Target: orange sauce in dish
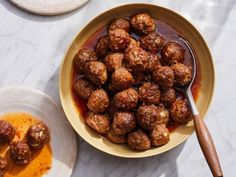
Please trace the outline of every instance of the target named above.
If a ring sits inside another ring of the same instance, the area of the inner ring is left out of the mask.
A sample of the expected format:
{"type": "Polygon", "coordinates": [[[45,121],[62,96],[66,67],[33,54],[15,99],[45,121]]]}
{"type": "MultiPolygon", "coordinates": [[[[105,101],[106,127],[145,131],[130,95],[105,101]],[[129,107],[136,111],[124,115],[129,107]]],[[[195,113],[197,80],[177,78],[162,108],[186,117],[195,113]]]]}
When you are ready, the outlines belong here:
{"type": "MultiPolygon", "coordinates": [[[[8,151],[9,150],[9,146],[7,143],[6,145],[0,146],[0,156],[3,156],[7,158],[8,164],[7,170],[4,176],[5,177],[41,177],[51,168],[52,162],[52,152],[50,144],[46,145],[42,149],[38,150],[33,150],[32,153],[32,158],[31,162],[27,165],[16,165],[12,159],[11,158],[8,151]]],[[[22,113],[10,113],[0,117],[1,120],[4,120],[12,124],[16,131],[16,134],[13,140],[21,140],[25,138],[25,135],[29,127],[33,124],[37,123],[39,121],[31,115],[30,114],[22,113]]]]}

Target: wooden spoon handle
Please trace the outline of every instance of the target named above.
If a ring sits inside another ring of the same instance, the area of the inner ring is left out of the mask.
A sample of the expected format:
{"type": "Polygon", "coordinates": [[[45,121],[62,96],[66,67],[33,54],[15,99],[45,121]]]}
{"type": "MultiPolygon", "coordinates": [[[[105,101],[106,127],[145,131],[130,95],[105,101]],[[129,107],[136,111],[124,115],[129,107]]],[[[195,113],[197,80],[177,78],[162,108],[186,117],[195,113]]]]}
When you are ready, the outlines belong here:
{"type": "Polygon", "coordinates": [[[199,114],[197,115],[195,115],[193,119],[194,119],[194,124],[198,140],[204,155],[210,168],[212,173],[214,177],[223,177],[223,175],[220,164],[218,156],[215,148],[214,143],[207,127],[203,120],[201,118],[199,114]]]}

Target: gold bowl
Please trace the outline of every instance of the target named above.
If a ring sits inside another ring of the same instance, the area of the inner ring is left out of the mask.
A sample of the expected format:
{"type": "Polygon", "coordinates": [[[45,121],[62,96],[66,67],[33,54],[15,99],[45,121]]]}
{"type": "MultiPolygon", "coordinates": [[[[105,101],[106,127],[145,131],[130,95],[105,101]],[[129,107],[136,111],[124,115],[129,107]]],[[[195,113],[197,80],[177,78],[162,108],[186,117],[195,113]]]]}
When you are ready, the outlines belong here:
{"type": "Polygon", "coordinates": [[[130,158],[138,158],[156,155],[167,151],[177,146],[189,137],[193,133],[194,129],[192,121],[185,125],[180,126],[171,133],[169,143],[163,146],[156,148],[152,148],[143,152],[137,152],[124,145],[117,145],[104,138],[89,128],[88,128],[83,119],[75,104],[71,90],[73,57],[89,37],[100,28],[108,24],[112,18],[123,16],[130,16],[140,11],[144,11],[150,14],[151,16],[167,23],[182,33],[185,38],[189,41],[193,49],[199,64],[201,71],[201,85],[198,97],[197,103],[196,103],[202,117],[204,117],[210,104],[212,98],[214,87],[214,68],[211,55],[206,43],[203,38],[194,26],[184,18],[178,14],[168,9],[154,5],[148,4],[130,4],[121,6],[108,10],[95,18],[85,26],[79,34],[75,38],[69,48],[65,56],[65,58],[61,66],[59,82],[60,97],[63,108],[69,121],[77,133],[86,141],[91,145],[100,150],[109,154],[121,157],[130,158]]]}

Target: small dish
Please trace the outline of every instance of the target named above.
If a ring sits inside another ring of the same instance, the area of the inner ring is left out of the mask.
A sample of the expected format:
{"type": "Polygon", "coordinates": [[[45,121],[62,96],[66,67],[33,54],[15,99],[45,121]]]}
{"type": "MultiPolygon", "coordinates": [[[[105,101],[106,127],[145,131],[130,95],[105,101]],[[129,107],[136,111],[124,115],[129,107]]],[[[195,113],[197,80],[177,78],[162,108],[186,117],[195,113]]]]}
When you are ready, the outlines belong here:
{"type": "Polygon", "coordinates": [[[58,15],[70,12],[78,8],[88,2],[88,0],[49,0],[45,1],[37,0],[9,0],[11,3],[20,8],[31,13],[37,14],[40,15],[48,15],[46,16],[58,15]]]}
{"type": "MultiPolygon", "coordinates": [[[[73,130],[67,121],[63,112],[50,97],[43,93],[39,91],[32,89],[21,87],[10,87],[8,88],[0,88],[0,95],[1,98],[0,103],[0,115],[3,116],[10,113],[24,113],[29,114],[38,119],[44,122],[48,125],[50,131],[51,137],[50,143],[53,157],[52,161],[52,165],[48,172],[43,176],[48,177],[70,177],[72,173],[74,165],[76,161],[77,147],[77,142],[75,134],[73,130]]],[[[15,174],[17,176],[21,174],[15,174]]]]}

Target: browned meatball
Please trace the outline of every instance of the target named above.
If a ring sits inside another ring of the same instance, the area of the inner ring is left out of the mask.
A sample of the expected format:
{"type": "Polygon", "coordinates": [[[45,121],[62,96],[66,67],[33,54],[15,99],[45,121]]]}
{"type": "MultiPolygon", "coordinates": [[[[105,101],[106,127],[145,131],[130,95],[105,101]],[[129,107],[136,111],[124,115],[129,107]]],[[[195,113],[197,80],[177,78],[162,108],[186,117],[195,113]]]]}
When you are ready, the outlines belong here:
{"type": "Polygon", "coordinates": [[[108,133],[107,134],[107,138],[112,142],[117,144],[121,144],[125,143],[126,139],[125,135],[119,135],[116,133],[115,133],[113,129],[110,129],[108,133]]]}
{"type": "Polygon", "coordinates": [[[108,38],[110,37],[106,36],[101,37],[99,38],[97,43],[95,47],[95,51],[98,57],[101,58],[105,58],[105,57],[109,52],[110,51],[109,46],[109,40],[108,38]]]}
{"type": "Polygon", "coordinates": [[[130,42],[130,36],[125,30],[121,29],[117,29],[119,28],[116,29],[111,31],[109,31],[109,46],[111,50],[115,52],[119,52],[123,51],[129,46],[130,42]]]}
{"type": "Polygon", "coordinates": [[[184,58],[185,51],[183,47],[179,44],[175,42],[169,42],[165,44],[162,50],[162,56],[165,62],[167,62],[169,64],[173,64],[179,62],[181,62],[184,58]]]}
{"type": "Polygon", "coordinates": [[[76,80],[73,85],[73,89],[77,96],[81,99],[87,100],[91,94],[95,89],[95,86],[91,83],[84,79],[78,79],[80,80],[76,80]]]}
{"type": "Polygon", "coordinates": [[[104,61],[106,65],[108,71],[112,73],[113,72],[117,69],[120,69],[118,68],[122,67],[122,62],[124,57],[123,53],[112,53],[110,54],[109,54],[106,56],[104,61]]]}
{"type": "Polygon", "coordinates": [[[13,126],[9,123],[5,121],[1,120],[0,121],[0,145],[4,143],[8,143],[9,142],[14,138],[15,134],[15,130],[13,126]]]}
{"type": "Polygon", "coordinates": [[[134,114],[130,112],[117,112],[114,117],[114,119],[112,123],[112,128],[116,134],[121,135],[123,135],[130,132],[134,130],[136,126],[136,120],[134,114]]]}
{"type": "Polygon", "coordinates": [[[74,59],[74,63],[77,74],[78,73],[82,74],[84,72],[85,64],[90,61],[96,61],[97,59],[95,52],[89,49],[83,48],[82,50],[81,48],[75,56],[74,59]]]}
{"type": "Polygon", "coordinates": [[[187,84],[191,81],[192,77],[192,74],[190,68],[184,65],[185,64],[178,63],[171,66],[171,67],[174,72],[175,78],[175,82],[177,85],[181,85],[182,86],[187,84]]]}
{"type": "Polygon", "coordinates": [[[109,117],[107,115],[99,114],[95,114],[91,112],[90,112],[86,118],[86,122],[89,126],[90,127],[97,132],[104,135],[105,134],[109,131],[109,125],[110,127],[109,117]]]}
{"type": "Polygon", "coordinates": [[[8,163],[5,157],[0,156],[0,175],[1,177],[1,172],[3,172],[7,169],[8,163]]]}
{"type": "Polygon", "coordinates": [[[148,34],[154,31],[155,31],[155,23],[153,19],[146,13],[139,13],[134,15],[130,18],[130,22],[131,26],[135,32],[139,33],[140,34],[148,34]]]}
{"type": "Polygon", "coordinates": [[[140,39],[140,44],[143,49],[150,52],[155,53],[163,47],[165,41],[163,37],[154,32],[152,33],[151,33],[145,36],[142,36],[140,39]]]}
{"type": "Polygon", "coordinates": [[[165,89],[168,88],[172,87],[174,83],[174,73],[172,69],[170,67],[166,66],[162,66],[160,67],[155,69],[153,73],[153,80],[163,88],[165,89]]]}
{"type": "Polygon", "coordinates": [[[168,143],[170,138],[169,134],[169,130],[167,129],[165,125],[161,124],[162,125],[157,125],[151,133],[150,138],[152,146],[160,146],[168,143]]]}
{"type": "Polygon", "coordinates": [[[112,73],[111,80],[111,84],[112,90],[123,90],[129,88],[134,84],[134,80],[132,75],[127,69],[122,67],[122,68],[117,69],[112,73]]]}
{"type": "Polygon", "coordinates": [[[149,53],[148,54],[148,60],[147,71],[152,72],[157,68],[159,68],[161,66],[160,61],[160,56],[155,54],[149,53]]]}
{"type": "Polygon", "coordinates": [[[101,62],[97,61],[94,61],[86,63],[85,68],[85,76],[93,83],[99,86],[103,85],[107,80],[107,73],[106,66],[101,62]]]}
{"type": "Polygon", "coordinates": [[[98,89],[93,92],[92,93],[88,100],[87,105],[88,108],[95,113],[101,113],[103,112],[108,108],[109,104],[109,99],[108,95],[106,91],[102,89],[98,89]]]}
{"type": "Polygon", "coordinates": [[[153,84],[149,82],[145,83],[140,87],[138,92],[139,96],[139,99],[143,102],[152,104],[156,104],[159,103],[160,97],[161,97],[161,93],[159,89],[159,86],[155,84],[153,84]]]}
{"type": "Polygon", "coordinates": [[[11,142],[10,146],[10,150],[9,150],[11,158],[12,158],[17,165],[25,165],[30,163],[32,156],[32,154],[29,146],[26,142],[22,141],[14,141],[12,142],[11,142]]]}
{"type": "Polygon", "coordinates": [[[27,137],[27,141],[29,145],[32,149],[38,149],[43,148],[43,146],[47,144],[49,142],[50,138],[50,133],[48,128],[46,124],[42,122],[39,122],[29,127],[26,137],[27,137]]]}
{"type": "Polygon", "coordinates": [[[143,105],[145,106],[140,106],[138,110],[136,115],[138,120],[138,122],[142,128],[149,130],[153,130],[154,128],[157,124],[158,118],[157,113],[158,115],[158,110],[156,106],[152,105],[143,105]]]}
{"type": "Polygon", "coordinates": [[[161,97],[161,101],[166,105],[169,106],[173,103],[175,102],[176,98],[176,94],[174,89],[172,88],[168,88],[170,89],[165,89],[162,93],[161,97]]]}
{"type": "Polygon", "coordinates": [[[127,64],[127,67],[133,71],[137,73],[140,72],[142,72],[146,70],[148,66],[148,55],[146,51],[139,47],[135,47],[129,50],[130,51],[125,52],[125,60],[127,64]]]}
{"type": "Polygon", "coordinates": [[[135,39],[136,38],[130,37],[130,43],[128,47],[126,48],[125,53],[126,53],[130,50],[136,47],[140,47],[140,43],[135,39]]]}
{"type": "Polygon", "coordinates": [[[117,108],[125,110],[130,110],[136,107],[138,102],[138,95],[137,91],[136,91],[132,88],[128,88],[130,89],[124,90],[122,91],[117,93],[114,97],[114,103],[117,108]]]}
{"type": "Polygon", "coordinates": [[[112,21],[109,27],[108,31],[111,31],[117,29],[122,29],[126,31],[128,34],[130,31],[130,25],[128,20],[124,18],[117,18],[113,20],[112,21]]]}
{"type": "Polygon", "coordinates": [[[158,109],[157,114],[158,119],[157,117],[157,123],[158,125],[163,124],[167,125],[166,124],[168,123],[169,119],[169,112],[161,103],[158,107],[157,105],[157,111],[158,109]]]}
{"type": "Polygon", "coordinates": [[[181,123],[185,123],[189,122],[192,118],[192,116],[190,110],[188,106],[188,103],[186,99],[185,100],[181,99],[177,99],[172,105],[171,109],[170,110],[171,119],[175,121],[176,122],[181,123]]]}
{"type": "Polygon", "coordinates": [[[150,149],[151,145],[151,143],[148,137],[143,131],[139,129],[139,130],[133,132],[128,135],[127,143],[129,147],[135,150],[139,151],[143,151],[149,149],[150,149]]]}

